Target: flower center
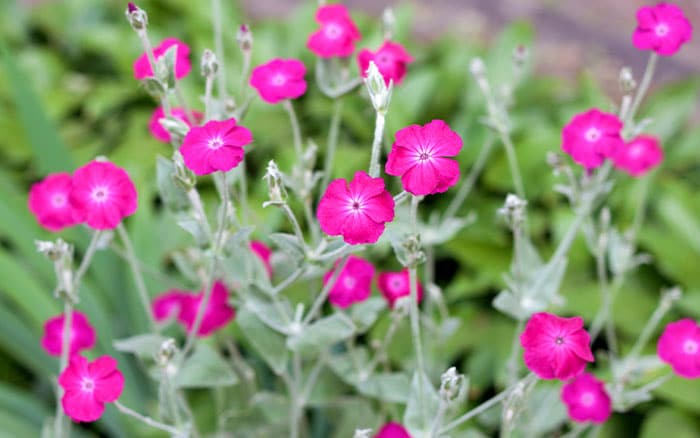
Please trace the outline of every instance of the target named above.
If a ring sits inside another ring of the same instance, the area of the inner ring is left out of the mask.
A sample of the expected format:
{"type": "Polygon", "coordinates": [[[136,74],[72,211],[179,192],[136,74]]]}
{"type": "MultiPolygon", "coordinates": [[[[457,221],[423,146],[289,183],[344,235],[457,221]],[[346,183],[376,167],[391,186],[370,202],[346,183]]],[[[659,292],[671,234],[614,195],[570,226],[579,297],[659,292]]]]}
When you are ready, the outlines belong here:
{"type": "Polygon", "coordinates": [[[214,137],[208,141],[208,147],[213,150],[216,150],[223,146],[224,142],[223,141],[220,137],[214,137]]]}
{"type": "Polygon", "coordinates": [[[689,339],[684,342],[683,346],[683,350],[686,354],[690,355],[694,355],[697,354],[700,346],[697,342],[691,339],[689,339]]]}
{"type": "Polygon", "coordinates": [[[359,199],[351,199],[349,204],[351,212],[354,213],[360,213],[362,210],[362,205],[359,199]]]}
{"type": "Polygon", "coordinates": [[[336,39],[340,37],[342,33],[342,31],[341,27],[336,24],[332,23],[326,25],[324,29],[325,36],[330,39],[336,39]]]}
{"type": "Polygon", "coordinates": [[[557,336],[555,340],[555,343],[558,345],[560,345],[564,344],[564,338],[560,336],[557,336]]]}
{"type": "Polygon", "coordinates": [[[55,208],[61,208],[65,206],[67,202],[67,200],[65,194],[61,193],[57,193],[52,196],[51,201],[51,205],[55,208]]]}
{"type": "Polygon", "coordinates": [[[348,289],[352,289],[355,287],[357,282],[355,278],[350,276],[346,276],[343,280],[342,285],[343,283],[344,288],[348,289]]]}
{"type": "Polygon", "coordinates": [[[580,400],[581,404],[586,407],[590,407],[594,404],[595,400],[595,396],[590,392],[585,392],[581,395],[580,400]]]}
{"type": "Polygon", "coordinates": [[[398,290],[403,288],[404,286],[404,281],[400,278],[394,278],[391,283],[393,288],[398,290]]]}
{"type": "Polygon", "coordinates": [[[93,379],[88,377],[84,377],[81,381],[80,385],[83,392],[93,392],[95,385],[95,383],[93,379]]]}
{"type": "Polygon", "coordinates": [[[385,64],[389,63],[390,60],[388,56],[384,54],[377,56],[376,61],[377,59],[377,63],[381,64],[385,64]]]}
{"type": "Polygon", "coordinates": [[[654,30],[656,35],[660,37],[662,37],[666,36],[669,32],[669,26],[665,23],[659,23],[655,28],[654,30]]]}
{"type": "Polygon", "coordinates": [[[634,146],[629,149],[628,154],[630,158],[639,158],[643,155],[644,151],[642,147],[638,146],[634,146]]]}
{"type": "Polygon", "coordinates": [[[586,131],[585,136],[584,134],[586,140],[590,142],[594,142],[598,141],[601,137],[601,131],[595,127],[591,127],[586,131]]]}
{"type": "Polygon", "coordinates": [[[271,79],[271,81],[272,85],[277,86],[281,86],[285,84],[286,83],[286,79],[285,75],[284,75],[280,73],[274,75],[271,79]]]}
{"type": "Polygon", "coordinates": [[[94,187],[92,191],[90,196],[93,201],[98,203],[102,203],[106,202],[109,196],[109,190],[108,188],[103,186],[98,186],[100,187],[94,187]]]}

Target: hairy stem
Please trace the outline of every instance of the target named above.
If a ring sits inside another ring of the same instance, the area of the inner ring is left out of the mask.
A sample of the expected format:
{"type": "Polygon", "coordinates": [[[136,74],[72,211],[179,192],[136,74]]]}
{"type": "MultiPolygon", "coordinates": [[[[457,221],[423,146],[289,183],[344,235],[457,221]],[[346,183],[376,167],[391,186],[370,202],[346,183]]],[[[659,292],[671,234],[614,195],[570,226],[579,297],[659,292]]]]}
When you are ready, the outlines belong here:
{"type": "Polygon", "coordinates": [[[475,185],[476,181],[484,168],[492,150],[494,143],[493,137],[490,134],[482,147],[481,151],[474,164],[473,164],[467,177],[463,180],[457,193],[453,198],[443,216],[442,222],[445,222],[446,220],[455,216],[475,185]]]}
{"type": "MultiPolygon", "coordinates": [[[[422,387],[424,385],[425,367],[423,355],[420,326],[420,318],[418,302],[418,281],[417,276],[416,261],[414,260],[409,267],[410,308],[410,317],[412,336],[416,357],[418,371],[420,375],[419,380],[419,410],[423,419],[425,419],[425,401],[423,398],[424,391],[422,387]]],[[[420,202],[420,198],[412,195],[410,213],[410,224],[413,235],[418,237],[417,222],[417,210],[420,202]]]]}
{"type": "Polygon", "coordinates": [[[215,51],[217,56],[218,65],[217,76],[218,96],[223,101],[227,95],[226,87],[225,66],[225,53],[223,41],[222,23],[223,19],[221,4],[221,0],[212,0],[212,17],[214,32],[215,51]]]}
{"type": "Polygon", "coordinates": [[[624,122],[626,128],[633,120],[640,105],[650,86],[658,61],[658,56],[655,52],[651,52],[647,64],[641,83],[634,98],[632,105],[626,115],[624,122]]]}
{"type": "Polygon", "coordinates": [[[330,181],[337,143],[338,139],[340,124],[342,116],[342,99],[335,99],[333,105],[333,111],[331,119],[328,137],[325,159],[324,163],[323,178],[320,186],[321,190],[325,190],[330,181]]]}
{"type": "Polygon", "coordinates": [[[288,99],[283,101],[283,107],[287,112],[289,116],[290,122],[292,129],[294,145],[295,151],[297,155],[297,160],[301,159],[302,153],[302,141],[300,128],[298,118],[295,111],[291,100],[288,99]]]}
{"type": "Polygon", "coordinates": [[[372,146],[370,163],[369,168],[369,175],[374,178],[378,177],[380,173],[380,165],[379,163],[381,151],[381,145],[384,131],[385,121],[385,115],[380,112],[376,112],[376,118],[374,136],[372,146]]]}
{"type": "Polygon", "coordinates": [[[149,417],[142,415],[135,411],[123,405],[119,401],[115,401],[114,404],[117,409],[122,413],[136,419],[145,424],[149,426],[166,432],[174,436],[179,436],[180,432],[177,428],[157,421],[149,417]]]}
{"type": "Polygon", "coordinates": [[[150,324],[153,333],[158,333],[158,329],[151,309],[149,296],[141,270],[140,271],[138,260],[132,243],[127,231],[121,222],[117,228],[117,231],[124,246],[126,256],[141,302],[150,324]]]}

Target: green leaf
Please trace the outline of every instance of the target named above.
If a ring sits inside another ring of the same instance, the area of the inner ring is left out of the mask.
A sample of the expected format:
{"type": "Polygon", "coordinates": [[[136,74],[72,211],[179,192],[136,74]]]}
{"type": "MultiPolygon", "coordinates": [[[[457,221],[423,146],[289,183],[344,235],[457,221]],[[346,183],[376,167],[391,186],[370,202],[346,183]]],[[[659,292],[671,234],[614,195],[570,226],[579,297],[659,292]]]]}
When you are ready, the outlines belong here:
{"type": "Polygon", "coordinates": [[[360,393],[367,396],[394,403],[400,403],[405,404],[409,399],[411,383],[407,375],[403,373],[375,373],[366,380],[357,384],[357,388],[360,393]]]}
{"type": "Polygon", "coordinates": [[[156,180],[160,196],[167,208],[173,211],[179,211],[188,208],[189,204],[189,200],[184,189],[177,184],[175,178],[175,167],[172,161],[158,154],[156,165],[156,180]]]}
{"type": "Polygon", "coordinates": [[[185,361],[175,377],[173,383],[175,387],[182,388],[214,388],[233,385],[239,382],[237,377],[225,359],[215,350],[207,344],[201,343],[196,348],[195,352],[188,358],[185,361]]]}
{"type": "Polygon", "coordinates": [[[123,339],[115,340],[113,344],[116,350],[128,353],[132,353],[141,356],[149,356],[151,357],[158,353],[159,350],[164,341],[168,338],[155,334],[142,334],[123,339]]]}
{"type": "Polygon", "coordinates": [[[698,429],[693,419],[671,408],[665,407],[654,409],[651,413],[647,415],[642,428],[640,438],[674,437],[675,438],[693,438],[698,436],[698,429]]]}
{"type": "Polygon", "coordinates": [[[413,376],[410,388],[410,394],[403,420],[403,425],[409,429],[410,433],[414,436],[428,436],[432,425],[432,421],[437,413],[439,402],[438,394],[427,376],[416,371],[413,376]]]}
{"type": "Polygon", "coordinates": [[[274,233],[269,236],[274,243],[291,258],[295,265],[297,265],[305,258],[305,253],[302,242],[293,234],[281,233],[274,233]]]}
{"type": "Polygon", "coordinates": [[[387,309],[386,302],[383,298],[377,297],[372,297],[358,304],[353,305],[350,312],[350,316],[354,324],[356,325],[358,333],[362,333],[369,329],[376,321],[380,314],[387,309]]]}
{"type": "Polygon", "coordinates": [[[288,353],[285,342],[285,337],[271,329],[260,320],[246,305],[237,312],[236,321],[246,339],[276,374],[280,374],[285,370],[288,357],[288,353]]]}
{"type": "Polygon", "coordinates": [[[310,353],[324,350],[338,342],[345,340],[355,333],[356,328],[352,321],[348,317],[341,313],[336,313],[328,317],[323,318],[306,327],[301,333],[287,339],[287,346],[293,351],[301,353],[310,353]]]}

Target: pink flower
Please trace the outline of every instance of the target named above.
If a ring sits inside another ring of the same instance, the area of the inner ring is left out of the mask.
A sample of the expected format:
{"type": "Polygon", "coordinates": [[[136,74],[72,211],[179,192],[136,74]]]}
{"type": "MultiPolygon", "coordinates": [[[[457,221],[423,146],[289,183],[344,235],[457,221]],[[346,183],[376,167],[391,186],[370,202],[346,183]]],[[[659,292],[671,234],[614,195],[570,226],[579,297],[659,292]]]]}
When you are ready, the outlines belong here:
{"type": "Polygon", "coordinates": [[[457,155],[461,150],[463,143],[461,137],[455,132],[442,120],[434,120],[423,126],[411,125],[400,130],[396,133],[396,139],[389,154],[385,169],[387,174],[401,177],[402,184],[405,190],[415,195],[425,195],[445,192],[459,180],[460,171],[458,162],[449,158],[457,155]]]}
{"type": "Polygon", "coordinates": [[[250,244],[251,249],[260,259],[263,263],[269,276],[272,277],[273,273],[272,268],[270,261],[271,256],[272,252],[270,248],[261,241],[251,241],[250,244]]]}
{"type": "Polygon", "coordinates": [[[581,317],[564,318],[545,312],[540,312],[533,315],[528,321],[523,332],[520,337],[521,344],[524,350],[524,360],[527,367],[542,379],[552,379],[567,380],[577,376],[585,369],[587,362],[593,362],[594,358],[590,346],[590,337],[584,328],[584,321],[581,317]]]}
{"type": "Polygon", "coordinates": [[[178,318],[182,309],[183,303],[191,294],[185,291],[174,289],[172,289],[156,297],[152,302],[151,307],[155,320],[161,322],[173,318],[178,318]]]}
{"type": "MultiPolygon", "coordinates": [[[[378,287],[381,293],[387,301],[390,307],[393,308],[396,301],[400,298],[406,296],[410,296],[410,289],[409,272],[407,268],[406,268],[401,271],[395,272],[383,272],[378,275],[378,287]]],[[[418,303],[423,299],[423,287],[419,281],[417,284],[417,293],[418,303]]]]}
{"type": "Polygon", "coordinates": [[[253,141],[252,133],[246,128],[237,124],[236,119],[232,118],[224,121],[211,120],[201,127],[194,127],[187,133],[180,148],[186,166],[198,175],[204,175],[219,171],[226,172],[237,166],[242,160],[244,155],[243,147],[253,141]]]}
{"type": "Polygon", "coordinates": [[[664,155],[658,139],[652,136],[646,135],[640,135],[626,144],[612,157],[615,167],[626,172],[634,177],[640,177],[661,163],[664,155]]]}
{"type": "MultiPolygon", "coordinates": [[[[156,62],[161,58],[170,47],[177,46],[177,52],[174,66],[176,79],[181,79],[189,74],[191,68],[191,64],[189,58],[190,48],[184,43],[172,37],[164,39],[153,51],[154,57],[156,62]]],[[[154,75],[146,53],[143,53],[133,64],[134,77],[138,80],[153,77],[154,75]]]]}
{"type": "Polygon", "coordinates": [[[121,394],[124,384],[123,374],[117,369],[117,361],[109,356],[102,356],[90,362],[82,356],[76,355],[70,359],[70,363],[59,376],[58,380],[59,384],[65,391],[61,401],[65,414],[75,422],[90,422],[98,420],[104,411],[104,404],[108,402],[115,402],[121,394]]]}
{"type": "Polygon", "coordinates": [[[641,50],[652,50],[663,56],[670,56],[676,53],[680,47],[691,39],[693,27],[679,7],[673,4],[665,3],[660,3],[655,6],[643,6],[637,12],[638,25],[633,34],[632,39],[634,46],[641,50]]]}
{"type": "MultiPolygon", "coordinates": [[[[213,284],[211,296],[203,317],[201,325],[196,336],[205,337],[222,328],[230,322],[235,316],[235,310],[229,303],[229,292],[223,282],[218,281],[213,284]]],[[[204,296],[204,290],[197,295],[186,294],[181,303],[181,309],[178,319],[185,327],[189,333],[193,330],[196,317],[198,310],[201,306],[204,296]]]]}
{"type": "Polygon", "coordinates": [[[137,193],[134,185],[126,171],[110,162],[98,161],[93,161],[74,171],[73,184],[69,199],[74,212],[74,217],[94,229],[100,230],[116,228],[123,218],[132,214],[137,210],[138,198],[137,193]]]}
{"type": "MultiPolygon", "coordinates": [[[[354,303],[366,300],[371,295],[371,284],[374,276],[375,270],[371,263],[354,255],[350,255],[344,267],[338,276],[329,294],[329,301],[331,304],[341,308],[346,308],[354,303]]],[[[323,281],[325,286],[329,282],[335,270],[335,268],[325,274],[323,281]]],[[[339,262],[334,266],[337,268],[339,262]]]]}
{"type": "Polygon", "coordinates": [[[28,202],[28,206],[30,210],[36,217],[39,224],[50,231],[59,231],[65,228],[79,223],[73,216],[73,212],[69,200],[69,196],[72,185],[72,177],[67,173],[55,173],[32,185],[29,195],[28,202]]]}
{"type": "Polygon", "coordinates": [[[401,83],[406,73],[407,65],[414,60],[402,45],[389,41],[385,41],[383,45],[375,52],[365,49],[360,51],[358,57],[358,63],[362,77],[367,77],[367,70],[369,67],[370,61],[374,61],[379,71],[382,75],[387,86],[392,80],[395,86],[401,83]]]}
{"type": "Polygon", "coordinates": [[[322,58],[341,57],[351,56],[355,50],[354,43],[361,39],[361,34],[352,20],[345,6],[341,4],[333,4],[319,7],[315,16],[316,21],[321,25],[320,29],[310,35],[306,45],[313,53],[322,58]]]}
{"type": "Polygon", "coordinates": [[[411,436],[405,428],[400,424],[395,422],[391,422],[384,425],[373,438],[411,438],[411,436]]]}
{"type": "Polygon", "coordinates": [[[268,103],[274,104],[286,99],[295,99],[301,96],[306,92],[307,84],[304,78],[306,72],[306,68],[302,62],[296,59],[273,59],[267,63],[259,66],[253,69],[250,80],[250,85],[256,89],[263,100],[268,103]]]}
{"type": "MultiPolygon", "coordinates": [[[[71,323],[69,353],[70,355],[77,354],[83,350],[92,348],[95,344],[96,340],[96,334],[94,329],[85,315],[78,311],[73,311],[71,323]]],[[[49,355],[56,356],[60,356],[62,351],[65,315],[61,314],[47,320],[44,324],[44,334],[41,341],[41,345],[49,355]]]]}
{"type": "MultiPolygon", "coordinates": [[[[148,127],[152,135],[158,140],[164,143],[169,143],[171,140],[171,134],[160,124],[159,120],[166,117],[162,107],[158,107],[153,113],[149,121],[148,127]]],[[[184,122],[190,128],[194,125],[188,120],[186,112],[183,108],[174,108],[171,110],[172,116],[184,122]]],[[[203,113],[196,111],[192,111],[192,114],[195,119],[195,122],[198,123],[203,119],[203,113]]]]}
{"type": "Polygon", "coordinates": [[[563,386],[561,390],[561,400],[566,404],[569,416],[575,421],[582,422],[589,421],[600,424],[605,422],[611,414],[611,399],[605,390],[604,383],[588,373],[583,373],[563,386]]]}
{"type": "Polygon", "coordinates": [[[597,109],[592,109],[586,112],[575,115],[565,127],[562,132],[562,150],[570,155],[574,161],[588,169],[592,169],[601,165],[606,158],[611,158],[625,145],[620,135],[623,124],[615,114],[601,112],[597,109]]]}
{"type": "Polygon", "coordinates": [[[320,200],[317,213],[321,229],[329,235],[342,235],[345,242],[351,244],[358,244],[375,243],[384,231],[386,222],[394,220],[394,201],[392,196],[385,188],[384,181],[380,178],[372,178],[363,171],[358,171],[350,183],[343,179],[337,179],[331,182],[320,200]]]}
{"type": "Polygon", "coordinates": [[[693,320],[686,318],[667,325],[659,339],[657,346],[657,352],[660,359],[664,362],[672,366],[675,373],[682,377],[691,379],[700,377],[700,326],[693,320]]]}

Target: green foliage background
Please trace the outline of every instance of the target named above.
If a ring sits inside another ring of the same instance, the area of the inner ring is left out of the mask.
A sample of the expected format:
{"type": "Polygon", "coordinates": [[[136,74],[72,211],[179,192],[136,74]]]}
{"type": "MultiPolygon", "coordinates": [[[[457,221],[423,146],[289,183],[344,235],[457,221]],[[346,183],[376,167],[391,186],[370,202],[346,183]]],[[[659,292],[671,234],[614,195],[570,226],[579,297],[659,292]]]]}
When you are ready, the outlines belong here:
{"type": "MultiPolygon", "coordinates": [[[[190,240],[160,208],[154,183],[156,155],[168,155],[170,146],[155,142],[145,126],[155,104],[132,77],[131,63],[141,52],[140,44],[123,17],[123,2],[68,1],[48,2],[31,10],[7,3],[0,15],[0,131],[0,325],[0,436],[38,437],[44,420],[54,410],[52,380],[58,364],[39,347],[43,321],[61,311],[52,293],[54,281],[50,264],[35,251],[33,240],[52,238],[38,226],[26,207],[28,185],[52,171],[69,171],[100,154],[128,169],[139,190],[140,210],[127,222],[140,259],[166,275],[147,277],[151,294],[173,287],[196,288],[176,273],[169,254],[190,240]]],[[[661,138],[667,155],[661,170],[640,181],[620,175],[610,201],[614,222],[624,228],[631,223],[643,183],[652,185],[647,221],[640,234],[640,247],[654,259],[628,277],[616,303],[615,316],[623,348],[629,348],[657,303],[660,288],[677,284],[687,293],[666,321],[685,315],[700,319],[700,126],[691,126],[689,117],[697,108],[700,77],[693,77],[658,89],[644,104],[641,112],[655,118],[647,130],[661,138]]],[[[445,291],[451,313],[462,319],[461,329],[438,353],[471,378],[470,401],[485,399],[504,379],[504,366],[516,324],[491,308],[491,300],[504,285],[502,276],[511,261],[511,235],[495,214],[512,186],[503,149],[497,148],[462,212],[477,212],[477,221],[437,251],[437,282],[445,291]]],[[[468,75],[469,60],[476,55],[484,56],[493,84],[502,83],[510,75],[512,49],[533,41],[533,28],[524,22],[507,27],[489,49],[447,36],[425,46],[411,39],[412,9],[398,8],[398,39],[417,59],[403,85],[396,87],[387,120],[387,146],[396,129],[442,117],[463,136],[466,145],[459,159],[465,175],[488,133],[478,119],[485,113],[482,98],[468,75]]],[[[515,143],[529,201],[530,230],[536,246],[549,255],[573,216],[564,198],[552,190],[557,179],[545,163],[545,153],[559,150],[561,128],[574,113],[595,106],[611,110],[620,96],[606,96],[592,78],[584,75],[575,81],[529,75],[516,92],[512,115],[515,143]]],[[[153,410],[155,387],[136,361],[113,350],[112,341],[145,331],[146,322],[125,263],[114,252],[100,251],[86,279],[79,308],[90,316],[100,336],[94,354],[115,354],[127,381],[122,402],[142,412],[153,410]]],[[[659,399],[640,405],[627,415],[614,415],[601,436],[695,437],[700,429],[700,382],[674,378],[655,392],[659,399]]],[[[267,161],[273,157],[287,169],[293,155],[287,118],[281,108],[255,101],[245,121],[256,137],[247,159],[258,239],[285,225],[278,213],[260,208],[267,190],[261,178],[267,161]]],[[[207,1],[146,1],[153,42],[172,35],[192,45],[194,70],[184,82],[186,96],[200,110],[203,80],[198,73],[198,55],[213,42],[207,1]]],[[[303,44],[313,24],[313,2],[307,2],[282,22],[254,23],[254,65],[273,57],[299,57],[310,67],[314,60],[303,44]]],[[[334,176],[346,177],[368,164],[374,116],[368,100],[359,94],[346,99],[334,176]]],[[[562,292],[567,302],[557,313],[582,315],[590,323],[598,307],[599,297],[593,261],[580,238],[572,250],[562,292]]],[[[311,83],[308,94],[297,102],[304,134],[323,147],[332,105],[311,83]]],[[[109,409],[97,425],[80,431],[80,435],[149,436],[152,432],[109,409]]],[[[237,26],[243,19],[238,8],[227,9],[225,30],[230,84],[237,84],[240,60],[234,40],[237,26]]],[[[364,425],[374,414],[369,404],[358,401],[340,413],[347,430],[364,425]]],[[[381,40],[377,19],[357,16],[366,47],[377,47],[381,40]]],[[[396,363],[412,353],[407,326],[405,335],[397,336],[389,354],[396,363]]],[[[71,229],[60,234],[84,251],[88,235],[83,229],[71,229]]],[[[206,418],[212,398],[194,393],[194,408],[206,418]]],[[[399,268],[388,252],[377,250],[373,258],[385,268],[399,268]]],[[[450,195],[432,197],[424,203],[437,211],[446,206],[450,195]]],[[[385,317],[371,333],[379,337],[388,325],[385,317]]],[[[234,323],[227,334],[240,338],[234,323]]]]}

